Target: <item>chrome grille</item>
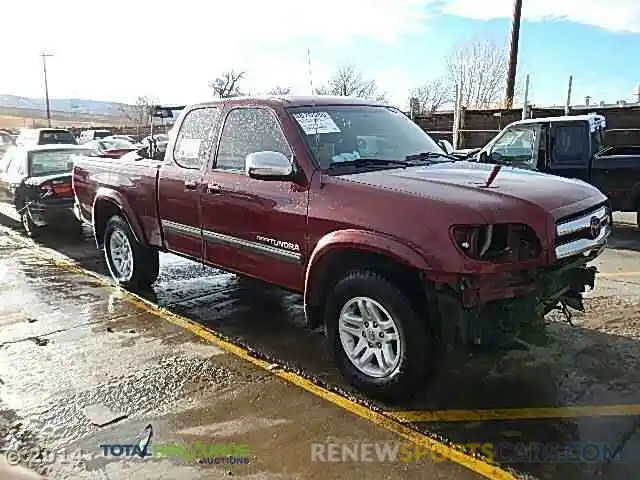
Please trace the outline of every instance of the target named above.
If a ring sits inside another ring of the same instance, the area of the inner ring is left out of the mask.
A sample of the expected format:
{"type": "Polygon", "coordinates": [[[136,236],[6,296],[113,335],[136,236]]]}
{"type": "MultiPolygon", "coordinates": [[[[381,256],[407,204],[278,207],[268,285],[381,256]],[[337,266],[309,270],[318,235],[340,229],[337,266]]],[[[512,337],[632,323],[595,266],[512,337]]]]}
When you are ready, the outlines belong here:
{"type": "Polygon", "coordinates": [[[601,249],[606,243],[607,239],[611,233],[611,213],[608,205],[601,205],[595,209],[591,209],[583,213],[559,220],[556,224],[556,244],[555,248],[556,258],[560,259],[582,254],[587,255],[593,251],[601,249]]]}

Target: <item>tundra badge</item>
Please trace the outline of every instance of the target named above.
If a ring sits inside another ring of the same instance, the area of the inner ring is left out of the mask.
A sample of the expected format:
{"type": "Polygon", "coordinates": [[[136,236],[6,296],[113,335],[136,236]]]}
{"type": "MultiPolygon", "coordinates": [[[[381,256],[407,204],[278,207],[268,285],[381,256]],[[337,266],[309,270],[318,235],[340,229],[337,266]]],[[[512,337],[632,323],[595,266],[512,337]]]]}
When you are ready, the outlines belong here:
{"type": "Polygon", "coordinates": [[[269,244],[271,246],[278,248],[282,248],[288,250],[299,252],[301,247],[297,244],[285,241],[275,239],[262,236],[257,236],[256,239],[261,242],[269,244]]]}

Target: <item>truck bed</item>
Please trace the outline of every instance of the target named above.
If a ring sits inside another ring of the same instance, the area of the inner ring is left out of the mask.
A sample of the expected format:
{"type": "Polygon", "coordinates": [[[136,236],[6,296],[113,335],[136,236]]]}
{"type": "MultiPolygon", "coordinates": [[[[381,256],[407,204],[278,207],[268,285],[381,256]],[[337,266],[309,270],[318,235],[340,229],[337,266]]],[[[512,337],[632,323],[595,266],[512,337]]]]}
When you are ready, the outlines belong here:
{"type": "Polygon", "coordinates": [[[93,208],[98,190],[112,202],[121,207],[130,222],[139,224],[144,241],[152,245],[161,246],[157,191],[159,167],[163,162],[127,155],[120,158],[114,158],[90,156],[79,157],[75,163],[72,175],[77,207],[82,218],[88,222],[93,222],[93,208]]]}

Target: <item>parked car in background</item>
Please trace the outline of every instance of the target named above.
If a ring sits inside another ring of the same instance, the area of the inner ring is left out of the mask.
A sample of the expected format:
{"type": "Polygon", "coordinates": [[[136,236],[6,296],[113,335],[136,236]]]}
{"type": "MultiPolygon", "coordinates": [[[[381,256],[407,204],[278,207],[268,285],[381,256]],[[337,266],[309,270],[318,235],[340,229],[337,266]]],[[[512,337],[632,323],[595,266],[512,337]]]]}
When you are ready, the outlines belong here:
{"type": "Polygon", "coordinates": [[[70,130],[57,128],[42,128],[32,129],[26,128],[21,130],[16,142],[17,146],[29,147],[39,145],[54,145],[58,144],[71,145],[77,145],[77,141],[70,130]]]}
{"type": "Polygon", "coordinates": [[[611,231],[611,216],[606,197],[594,187],[583,182],[540,173],[456,160],[397,108],[360,99],[316,96],[312,97],[223,99],[186,108],[160,162],[133,154],[117,159],[79,158],[73,169],[76,215],[91,224],[113,279],[124,288],[145,290],[159,277],[159,251],[169,251],[224,270],[271,283],[303,295],[304,311],[309,327],[325,327],[338,368],[351,383],[373,396],[403,401],[426,383],[427,365],[442,365],[438,358],[444,346],[504,346],[524,329],[544,327],[543,317],[558,306],[584,309],[581,294],[595,283],[596,269],[587,264],[602,253],[611,231]]]}
{"type": "Polygon", "coordinates": [[[595,186],[608,197],[613,211],[636,212],[638,226],[640,229],[640,146],[622,146],[608,145],[606,134],[606,120],[604,116],[596,114],[581,115],[530,119],[513,122],[509,125],[476,154],[476,159],[483,163],[490,163],[544,172],[564,177],[580,179],[595,186]]]}
{"type": "Polygon", "coordinates": [[[11,147],[15,145],[14,137],[7,131],[0,130],[0,160],[5,152],[11,147]]]}
{"type": "Polygon", "coordinates": [[[113,134],[110,130],[102,129],[100,130],[85,130],[81,132],[78,138],[78,143],[81,144],[91,141],[104,138],[113,134]]]}
{"type": "Polygon", "coordinates": [[[169,135],[165,134],[155,134],[152,136],[147,136],[142,139],[140,143],[144,146],[148,146],[152,141],[155,142],[157,148],[159,149],[166,150],[167,145],[169,141],[169,135]]]}
{"type": "Polygon", "coordinates": [[[136,144],[138,143],[135,138],[129,135],[115,134],[116,135],[112,135],[105,137],[104,136],[104,140],[123,140],[136,144]]]}
{"type": "Polygon", "coordinates": [[[36,146],[15,146],[9,149],[0,161],[0,202],[10,205],[21,221],[26,233],[30,236],[35,236],[45,227],[51,224],[59,225],[73,231],[81,231],[80,225],[72,213],[73,195],[71,180],[71,173],[76,155],[89,154],[90,151],[79,146],[69,145],[38,145],[36,146]]]}
{"type": "Polygon", "coordinates": [[[82,146],[93,151],[96,155],[113,158],[118,158],[129,152],[137,150],[142,147],[127,140],[115,139],[109,139],[106,136],[105,139],[96,140],[82,144],[82,146]]]}

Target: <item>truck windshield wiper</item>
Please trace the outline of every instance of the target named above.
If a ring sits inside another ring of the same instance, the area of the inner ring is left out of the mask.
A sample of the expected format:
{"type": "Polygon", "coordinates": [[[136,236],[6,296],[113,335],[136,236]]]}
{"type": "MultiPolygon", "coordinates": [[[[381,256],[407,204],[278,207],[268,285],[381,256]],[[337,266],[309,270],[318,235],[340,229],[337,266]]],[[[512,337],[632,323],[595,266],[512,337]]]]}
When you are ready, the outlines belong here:
{"type": "Polygon", "coordinates": [[[357,159],[342,161],[333,162],[329,167],[329,169],[337,168],[343,166],[355,167],[357,168],[371,166],[398,165],[404,167],[408,167],[413,165],[410,162],[406,161],[383,159],[373,158],[359,158],[357,159]]]}
{"type": "Polygon", "coordinates": [[[451,155],[445,153],[431,152],[422,152],[420,153],[408,155],[404,158],[408,161],[417,161],[433,159],[442,158],[448,159],[448,160],[453,162],[461,160],[462,158],[451,155]]]}

